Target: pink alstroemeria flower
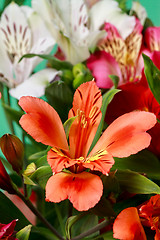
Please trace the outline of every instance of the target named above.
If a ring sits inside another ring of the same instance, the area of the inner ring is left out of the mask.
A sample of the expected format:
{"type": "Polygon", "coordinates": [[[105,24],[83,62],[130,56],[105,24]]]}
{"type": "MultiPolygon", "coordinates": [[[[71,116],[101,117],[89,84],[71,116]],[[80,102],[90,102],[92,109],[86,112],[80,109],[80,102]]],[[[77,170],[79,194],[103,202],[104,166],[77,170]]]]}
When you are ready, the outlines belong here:
{"type": "Polygon", "coordinates": [[[148,48],[151,52],[156,51],[160,51],[160,27],[148,27],[145,32],[144,38],[146,46],[147,46],[147,50],[148,48]]]}
{"type": "Polygon", "coordinates": [[[117,75],[119,78],[119,86],[126,82],[135,81],[141,76],[141,72],[143,67],[143,63],[142,58],[140,54],[141,53],[142,37],[141,30],[142,32],[142,26],[139,20],[137,18],[135,27],[131,34],[125,39],[122,38],[115,26],[109,23],[105,23],[104,29],[107,33],[105,39],[99,41],[98,46],[100,52],[95,52],[87,61],[87,66],[91,71],[96,80],[98,87],[103,88],[109,88],[114,85],[108,75],[117,75]]]}
{"type": "Polygon", "coordinates": [[[35,140],[44,144],[52,146],[47,158],[48,162],[52,168],[53,174],[49,179],[46,186],[46,201],[59,202],[66,199],[70,200],[75,208],[80,211],[84,211],[95,206],[99,201],[103,193],[103,185],[100,177],[96,175],[97,171],[103,174],[108,174],[114,162],[113,157],[126,157],[139,151],[149,146],[151,138],[146,131],[154,126],[156,122],[156,118],[154,114],[146,112],[132,112],[124,115],[114,121],[104,132],[89,154],[88,153],[100,122],[102,113],[100,109],[102,104],[102,99],[101,92],[93,81],[82,84],[76,91],[73,100],[73,106],[69,113],[68,118],[76,117],[70,129],[69,136],[69,146],[62,123],[56,111],[47,103],[40,99],[32,97],[21,97],[19,104],[27,114],[23,115],[20,121],[22,128],[30,134],[35,140]]]}

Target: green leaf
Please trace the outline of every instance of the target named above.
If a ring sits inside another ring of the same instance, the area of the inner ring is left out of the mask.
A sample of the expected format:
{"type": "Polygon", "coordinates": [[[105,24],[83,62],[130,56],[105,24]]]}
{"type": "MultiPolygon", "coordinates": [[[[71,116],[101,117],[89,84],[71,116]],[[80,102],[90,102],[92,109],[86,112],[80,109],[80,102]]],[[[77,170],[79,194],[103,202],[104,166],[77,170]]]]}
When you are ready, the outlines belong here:
{"type": "Polygon", "coordinates": [[[19,240],[28,240],[29,238],[32,225],[29,225],[25,227],[18,232],[17,232],[16,236],[18,239],[19,240]]]}
{"type": "Polygon", "coordinates": [[[116,89],[112,89],[110,90],[103,95],[102,105],[101,109],[102,115],[101,121],[99,125],[95,136],[91,146],[89,150],[89,152],[91,151],[97,142],[101,135],[103,127],[105,117],[107,108],[109,103],[111,102],[115,94],[119,92],[121,90],[116,89]]]}
{"type": "Polygon", "coordinates": [[[65,61],[61,61],[56,58],[55,57],[51,55],[39,54],[29,53],[31,54],[26,54],[21,57],[19,61],[19,62],[24,58],[28,58],[39,57],[43,59],[48,60],[50,65],[51,65],[51,67],[57,70],[68,69],[72,69],[72,67],[73,67],[71,63],[65,61]]]}
{"type": "Polygon", "coordinates": [[[37,167],[46,166],[48,166],[47,158],[47,154],[42,157],[36,160],[35,163],[37,167]]]}
{"type": "Polygon", "coordinates": [[[51,178],[52,174],[52,171],[50,166],[48,165],[49,166],[44,166],[40,167],[32,174],[30,178],[31,178],[31,180],[37,183],[43,188],[45,188],[47,182],[50,176],[51,178]]]}
{"type": "Polygon", "coordinates": [[[77,117],[77,116],[69,118],[64,124],[63,124],[65,132],[67,139],[68,139],[70,129],[74,121],[77,117]]]}
{"type": "Polygon", "coordinates": [[[50,147],[47,147],[47,149],[33,154],[29,156],[29,160],[33,160],[31,161],[36,160],[42,157],[47,154],[47,153],[50,149],[52,147],[48,146],[50,147]]]}
{"type": "Polygon", "coordinates": [[[109,75],[109,76],[112,81],[114,85],[115,90],[118,86],[119,81],[119,77],[115,75],[109,75]]]}
{"type": "Polygon", "coordinates": [[[31,235],[31,239],[34,240],[40,239],[47,240],[51,240],[55,239],[53,240],[58,240],[58,239],[49,229],[42,227],[33,226],[32,228],[31,235]]]}
{"type": "Polygon", "coordinates": [[[101,199],[95,207],[90,210],[90,212],[91,212],[99,216],[104,217],[104,216],[107,217],[111,217],[115,216],[115,213],[110,202],[104,197],[101,198],[101,199]]]}
{"type": "Polygon", "coordinates": [[[125,190],[131,193],[142,194],[160,194],[160,187],[152,181],[147,178],[144,176],[135,172],[128,170],[118,170],[115,175],[117,178],[119,182],[120,186],[122,190],[125,190]]]}
{"type": "Polygon", "coordinates": [[[62,81],[55,81],[46,88],[45,93],[46,96],[50,105],[52,105],[56,111],[57,111],[59,115],[63,122],[64,121],[68,118],[68,113],[72,105],[73,94],[71,90],[70,89],[67,84],[62,81]]]}
{"type": "Polygon", "coordinates": [[[125,158],[113,158],[115,159],[115,163],[112,168],[112,170],[116,170],[117,169],[121,170],[125,170],[127,169],[141,173],[145,173],[149,178],[160,180],[160,170],[159,172],[160,166],[160,162],[158,158],[152,153],[150,151],[144,150],[143,151],[125,158]]]}
{"type": "Polygon", "coordinates": [[[67,220],[65,228],[67,240],[68,238],[70,240],[71,238],[71,229],[74,224],[85,215],[83,213],[81,214],[74,216],[69,217],[67,220]]]}
{"type": "Polygon", "coordinates": [[[150,20],[152,19],[146,18],[145,23],[144,21],[143,32],[143,34],[148,27],[153,27],[154,25],[152,21],[150,20]]]}
{"type": "Polygon", "coordinates": [[[159,104],[160,102],[160,71],[154,64],[150,58],[144,54],[143,53],[144,65],[144,69],[145,75],[147,79],[149,86],[154,96],[158,102],[159,104]]]}
{"type": "Polygon", "coordinates": [[[92,240],[96,240],[100,239],[100,237],[103,237],[103,240],[115,240],[115,238],[113,238],[113,232],[111,231],[107,231],[107,232],[103,234],[98,236],[98,237],[97,237],[92,240]]]}
{"type": "Polygon", "coordinates": [[[8,105],[4,103],[2,103],[2,105],[5,111],[11,119],[19,124],[19,121],[22,116],[24,113],[23,111],[18,111],[14,109],[8,105]]]}
{"type": "MultiPolygon", "coordinates": [[[[66,223],[66,235],[67,239],[71,240],[71,234],[72,236],[72,237],[77,236],[83,232],[84,232],[90,229],[96,225],[98,224],[98,217],[92,214],[86,214],[89,212],[83,212],[80,214],[75,216],[69,217],[66,223]],[[74,224],[74,227],[71,232],[71,229],[74,224]]],[[[94,235],[95,236],[96,233],[93,233],[93,234],[89,236],[92,236],[92,240],[94,235]]]]}
{"type": "Polygon", "coordinates": [[[7,197],[0,191],[0,204],[1,208],[0,213],[0,222],[3,223],[8,223],[12,221],[13,219],[17,219],[20,221],[17,221],[15,229],[18,230],[22,229],[24,227],[30,223],[18,208],[13,204],[11,200],[7,197]]]}

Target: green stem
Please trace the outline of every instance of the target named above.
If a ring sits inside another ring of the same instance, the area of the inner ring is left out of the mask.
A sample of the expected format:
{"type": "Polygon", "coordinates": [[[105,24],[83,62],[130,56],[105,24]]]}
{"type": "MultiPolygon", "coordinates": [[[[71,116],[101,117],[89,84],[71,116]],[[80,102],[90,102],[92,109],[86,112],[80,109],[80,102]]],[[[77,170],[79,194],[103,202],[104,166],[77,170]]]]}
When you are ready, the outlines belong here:
{"type": "Polygon", "coordinates": [[[25,183],[24,182],[24,178],[21,174],[21,176],[23,186],[24,196],[26,199],[28,195],[27,192],[27,187],[25,183]]]}
{"type": "Polygon", "coordinates": [[[50,229],[51,232],[60,240],[64,240],[64,239],[51,224],[44,218],[41,214],[34,206],[29,199],[26,199],[23,194],[22,194],[18,191],[17,190],[17,194],[22,200],[30,209],[41,221],[48,229],[50,229]]]}
{"type": "MultiPolygon", "coordinates": [[[[26,146],[25,137],[25,133],[23,129],[22,130],[22,141],[24,146],[24,150],[26,146]]],[[[28,164],[27,157],[26,156],[26,152],[24,152],[24,168],[26,168],[28,164]]]]}
{"type": "Polygon", "coordinates": [[[108,225],[110,222],[109,220],[106,220],[101,223],[90,229],[85,232],[81,233],[81,234],[75,237],[71,238],[71,240],[78,240],[83,239],[83,238],[88,236],[98,231],[108,225]]]}

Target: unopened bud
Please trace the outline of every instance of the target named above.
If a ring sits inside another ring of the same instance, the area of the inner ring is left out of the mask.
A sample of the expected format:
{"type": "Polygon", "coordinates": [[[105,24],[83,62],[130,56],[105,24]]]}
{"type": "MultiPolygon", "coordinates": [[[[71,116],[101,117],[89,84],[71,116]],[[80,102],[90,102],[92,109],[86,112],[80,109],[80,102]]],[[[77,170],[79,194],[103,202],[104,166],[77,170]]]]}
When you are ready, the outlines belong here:
{"type": "Polygon", "coordinates": [[[7,192],[11,194],[15,194],[16,192],[14,186],[14,185],[11,180],[3,165],[1,161],[0,162],[0,188],[7,191],[7,192]]]}
{"type": "Polygon", "coordinates": [[[0,146],[2,151],[4,155],[8,161],[12,166],[13,170],[17,172],[18,174],[21,173],[22,169],[23,169],[23,165],[24,149],[23,143],[21,141],[17,136],[9,134],[4,134],[0,139],[0,146]]]}

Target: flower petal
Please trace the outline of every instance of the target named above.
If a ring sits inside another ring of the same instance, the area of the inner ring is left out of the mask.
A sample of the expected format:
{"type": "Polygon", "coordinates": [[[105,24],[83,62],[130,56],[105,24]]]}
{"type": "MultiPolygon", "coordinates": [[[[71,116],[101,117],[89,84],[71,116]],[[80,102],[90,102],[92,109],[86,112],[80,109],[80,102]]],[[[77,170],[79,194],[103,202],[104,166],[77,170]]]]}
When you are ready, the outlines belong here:
{"type": "Polygon", "coordinates": [[[67,155],[63,154],[60,150],[53,148],[48,152],[47,159],[47,160],[52,169],[53,172],[56,173],[61,171],[65,168],[68,168],[73,165],[76,164],[77,161],[68,157],[67,155]]]}
{"type": "Polygon", "coordinates": [[[31,97],[27,96],[29,97],[23,97],[19,100],[19,104],[22,108],[27,114],[23,115],[21,119],[20,118],[20,123],[23,129],[29,134],[38,142],[42,142],[43,144],[53,146],[68,151],[68,145],[64,129],[61,121],[56,111],[46,102],[41,99],[35,98],[36,97],[31,97]]]}
{"type": "Polygon", "coordinates": [[[87,161],[82,165],[86,168],[90,168],[91,170],[98,171],[102,172],[102,173],[107,175],[109,172],[114,163],[114,160],[111,154],[110,154],[106,151],[101,151],[94,154],[95,155],[91,155],[89,154],[88,158],[87,156],[87,161]]]}
{"type": "Polygon", "coordinates": [[[124,209],[117,217],[113,225],[113,237],[117,239],[130,240],[138,239],[139,240],[147,240],[144,230],[142,226],[139,218],[137,209],[134,207],[129,207],[131,208],[124,209]]]}
{"type": "Polygon", "coordinates": [[[148,48],[149,48],[150,51],[160,51],[159,43],[160,35],[160,27],[148,27],[145,32],[145,34],[144,38],[148,48]]]}
{"type": "Polygon", "coordinates": [[[23,96],[28,96],[39,97],[43,96],[45,92],[45,88],[48,84],[48,83],[52,81],[59,72],[53,69],[47,68],[48,69],[44,69],[34,74],[29,78],[27,79],[22,83],[17,86],[17,87],[10,89],[10,94],[17,99],[19,99],[23,96]]]}
{"type": "Polygon", "coordinates": [[[79,211],[85,211],[95,206],[101,198],[103,190],[103,185],[101,179],[96,175],[87,172],[83,172],[78,174],[66,173],[61,172],[56,174],[49,179],[46,186],[46,200],[48,201],[55,202],[59,202],[63,200],[68,199],[72,202],[73,206],[79,211]]]}
{"type": "Polygon", "coordinates": [[[0,238],[8,239],[8,237],[9,237],[13,234],[14,230],[17,220],[14,220],[8,224],[1,224],[0,222],[0,238]]]}
{"type": "Polygon", "coordinates": [[[135,111],[137,112],[133,112],[127,113],[121,116],[114,121],[109,126],[105,131],[95,146],[90,154],[94,153],[99,150],[102,149],[106,149],[112,156],[117,157],[126,157],[132,154],[134,154],[143,149],[149,146],[151,138],[149,134],[145,132],[153,127],[156,123],[156,116],[153,114],[148,112],[142,111],[135,111]]]}
{"type": "Polygon", "coordinates": [[[144,25],[145,21],[147,17],[147,13],[145,8],[139,3],[141,2],[135,1],[137,2],[132,2],[132,6],[131,10],[135,12],[136,13],[138,18],[139,18],[142,25],[144,25]]]}
{"type": "Polygon", "coordinates": [[[78,115],[77,119],[74,121],[71,127],[69,135],[70,149],[71,154],[72,158],[78,158],[82,156],[85,157],[87,154],[94,137],[101,119],[101,112],[100,110],[102,102],[102,98],[101,93],[97,86],[96,86],[95,82],[91,81],[83,84],[76,90],[74,97],[73,103],[73,107],[70,111],[69,114],[69,118],[78,115]]]}
{"type": "Polygon", "coordinates": [[[11,180],[6,170],[5,169],[5,168],[2,163],[0,159],[0,188],[4,190],[5,190],[11,194],[15,194],[15,190],[13,188],[11,180]]]}
{"type": "Polygon", "coordinates": [[[119,32],[121,36],[125,39],[132,31],[135,25],[135,17],[131,16],[126,15],[128,14],[122,13],[122,12],[118,6],[118,3],[115,1],[110,0],[106,1],[107,0],[101,0],[103,1],[99,1],[91,7],[90,13],[91,29],[97,30],[98,29],[106,22],[110,22],[111,24],[115,25],[119,32]],[[99,12],[102,14],[97,14],[97,12],[99,12]]]}
{"type": "Polygon", "coordinates": [[[119,78],[121,84],[122,80],[122,77],[120,68],[114,57],[113,57],[108,53],[104,51],[98,51],[91,55],[90,57],[87,61],[87,66],[91,71],[96,80],[96,83],[99,88],[111,88],[113,85],[113,83],[109,75],[117,75],[119,78]]]}

